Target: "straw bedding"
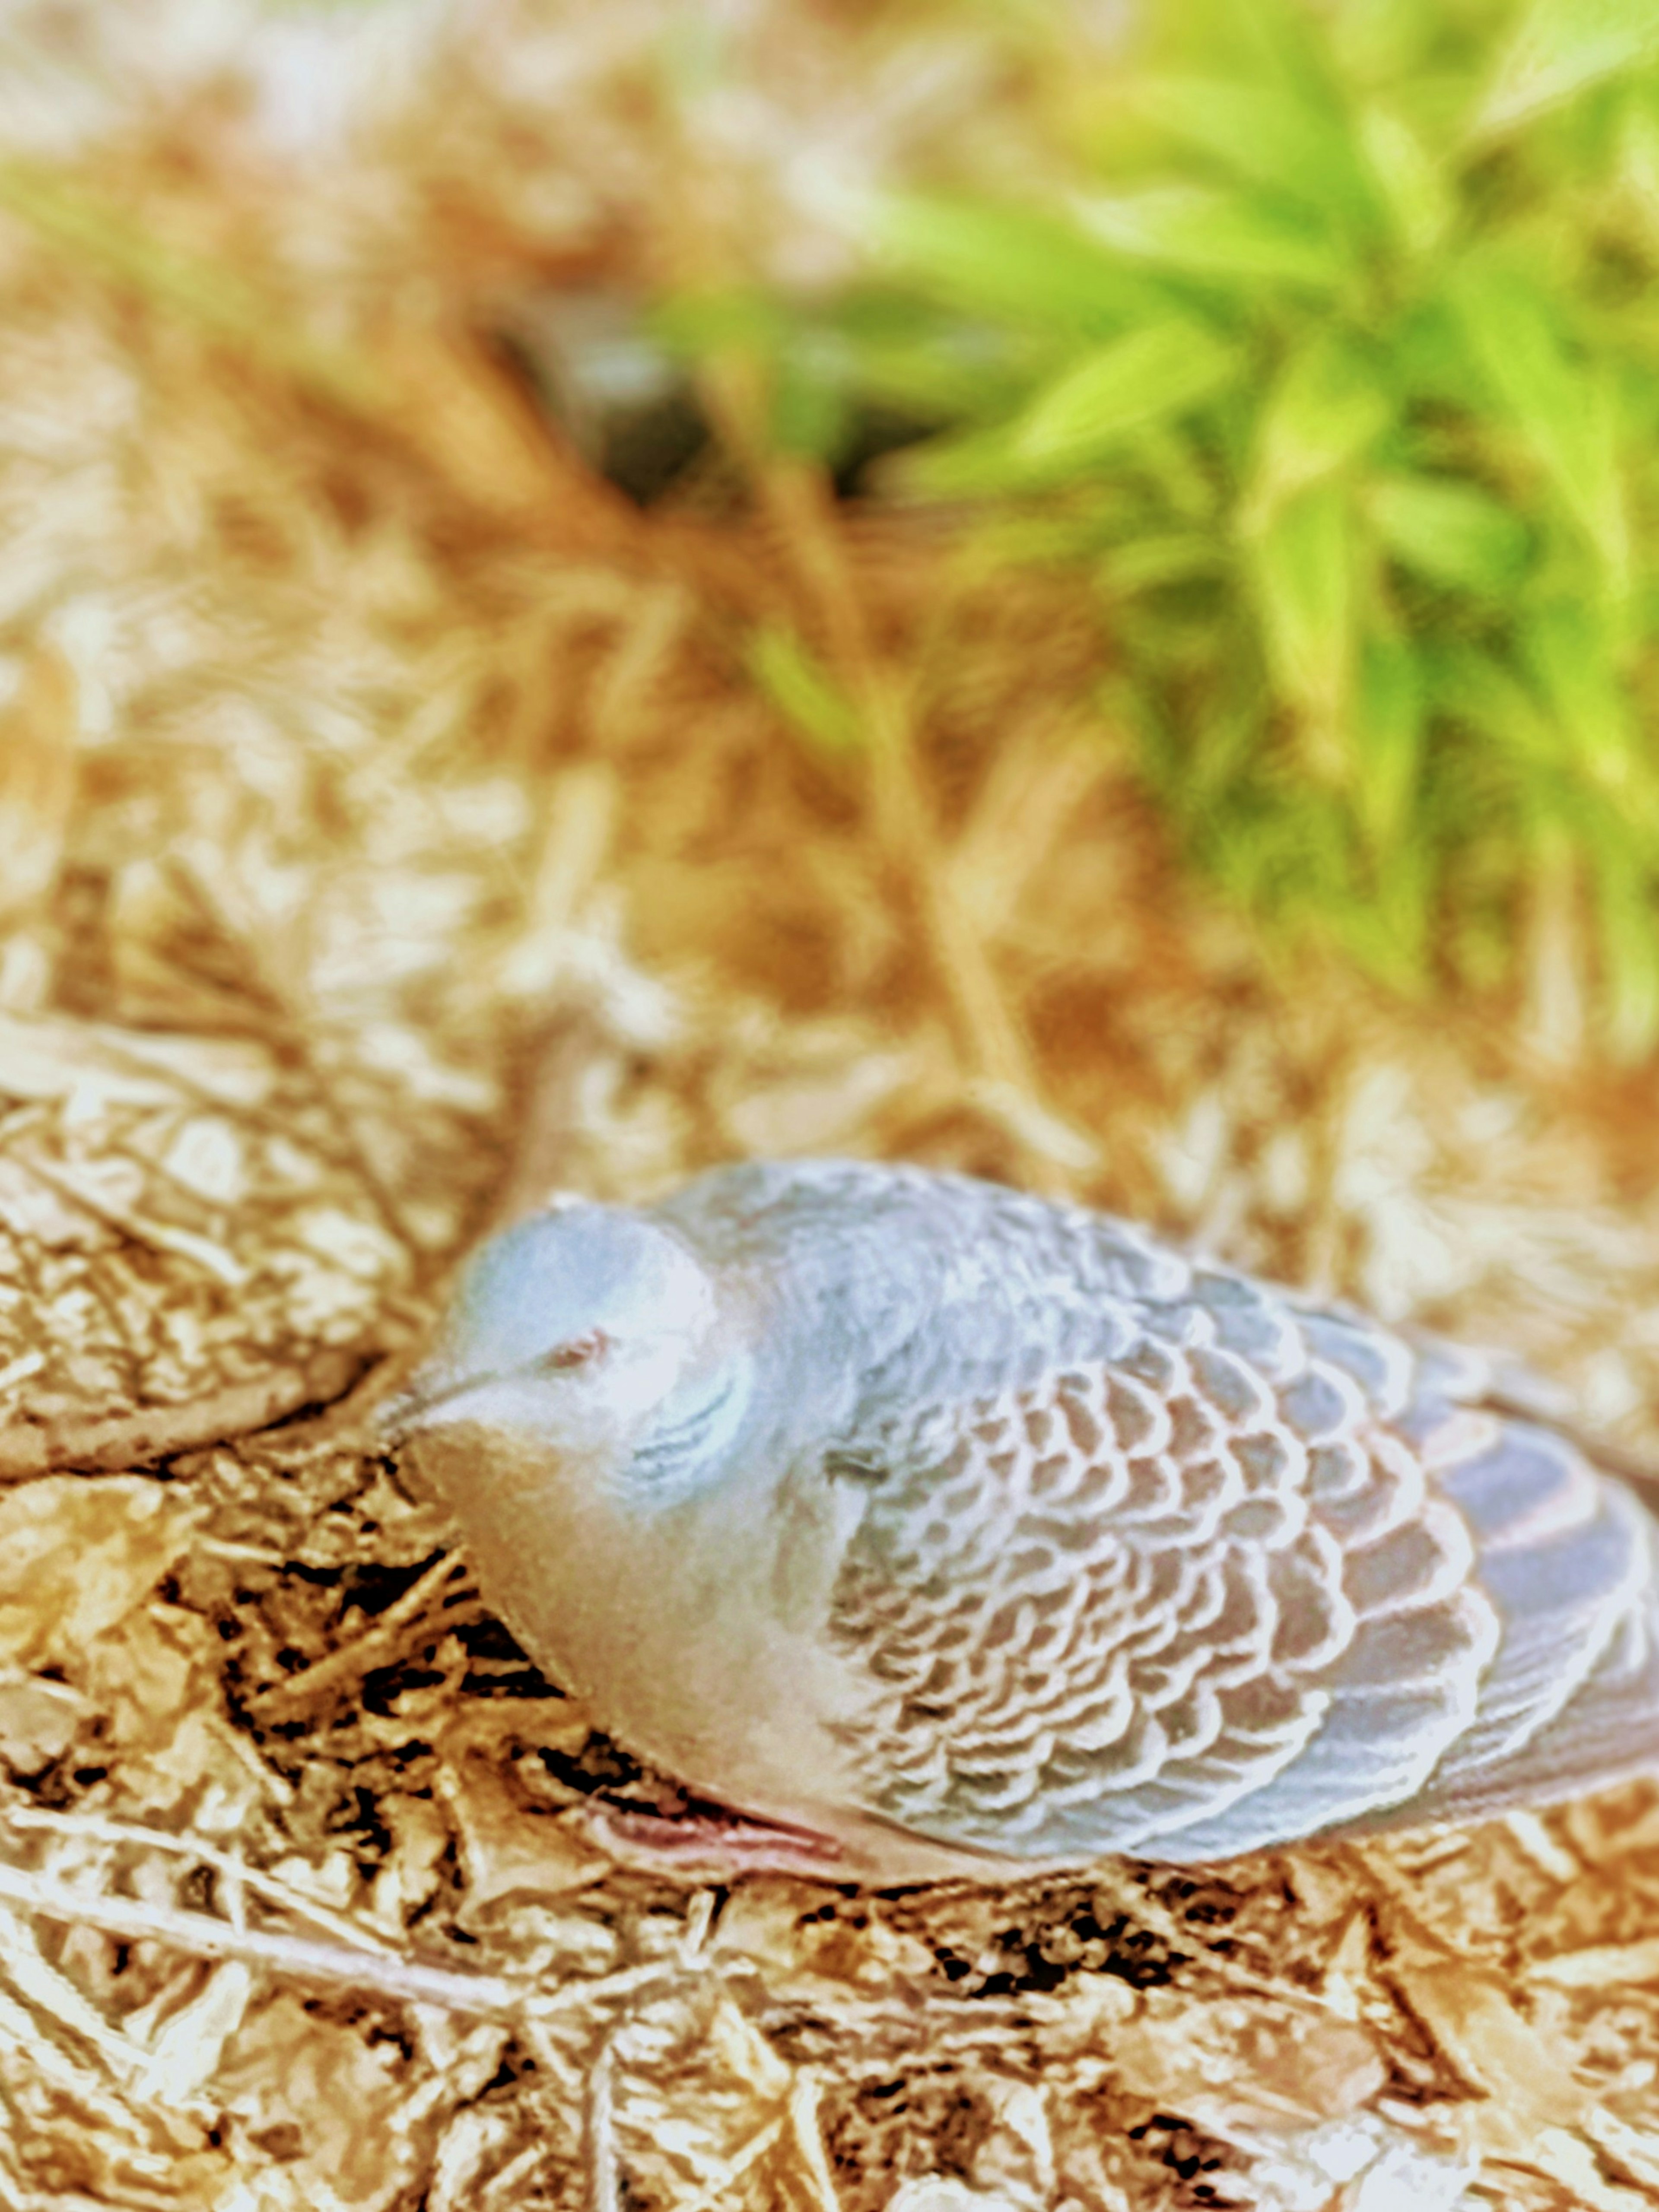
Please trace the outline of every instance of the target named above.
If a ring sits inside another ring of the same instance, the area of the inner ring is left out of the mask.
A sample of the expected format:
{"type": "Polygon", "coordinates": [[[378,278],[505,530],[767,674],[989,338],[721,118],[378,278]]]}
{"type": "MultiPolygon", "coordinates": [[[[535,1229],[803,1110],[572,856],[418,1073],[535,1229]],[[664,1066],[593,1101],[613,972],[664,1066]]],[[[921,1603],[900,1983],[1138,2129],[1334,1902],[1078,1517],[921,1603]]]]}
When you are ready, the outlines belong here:
{"type": "Polygon", "coordinates": [[[611,1864],[584,1839],[583,1795],[654,1786],[522,1656],[485,1609],[448,1530],[361,1441],[353,1392],[417,1336],[470,1237],[550,1185],[645,1194],[720,1157],[789,1150],[901,1154],[1070,1191],[1198,1238],[1244,1263],[1515,1348],[1640,1449],[1659,1388],[1659,1197],[1640,1089],[1584,1072],[1571,917],[1539,918],[1525,1005],[1402,1011],[1305,959],[1279,966],[1172,872],[1092,695],[1110,648],[1064,580],[975,578],[933,525],[849,515],[776,465],[643,520],[584,477],[474,335],[494,298],[550,274],[660,269],[766,204],[787,252],[834,264],[811,210],[975,100],[999,129],[995,73],[949,19],[908,58],[890,27],[783,5],[734,17],[751,67],[746,103],[656,70],[672,8],[488,9],[272,17],[178,8],[9,12],[9,144],[0,201],[0,2205],[23,2208],[809,2208],[809,2212],[1635,2207],[1659,2200],[1659,1796],[1645,1789],[1469,1834],[1286,1852],[1198,1875],[1133,1866],[1012,1890],[856,1896],[777,1878],[689,1889],[611,1864]],[[860,707],[865,751],[820,758],[781,726],[743,673],[743,640],[760,621],[796,625],[860,707]]]}

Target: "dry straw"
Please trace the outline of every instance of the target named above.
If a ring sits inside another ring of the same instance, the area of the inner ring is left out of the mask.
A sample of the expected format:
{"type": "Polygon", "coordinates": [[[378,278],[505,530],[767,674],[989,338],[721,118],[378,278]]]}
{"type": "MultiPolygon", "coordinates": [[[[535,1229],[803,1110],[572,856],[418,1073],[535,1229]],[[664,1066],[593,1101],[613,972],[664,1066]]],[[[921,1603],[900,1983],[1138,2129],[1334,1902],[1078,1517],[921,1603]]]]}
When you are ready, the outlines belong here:
{"type": "MultiPolygon", "coordinates": [[[[0,2205],[61,2208],[863,2208],[1585,2207],[1632,2212],[1659,2193],[1659,1801],[1644,1790],[1465,1836],[1283,1854],[1199,1876],[1128,1867],[1020,1889],[858,1898],[778,1879],[690,1891],[610,1863],[585,1838],[584,1796],[642,1783],[488,1619],[442,1525],[360,1443],[351,1389],[418,1332],[458,1249],[497,1206],[555,1183],[641,1194],[737,1152],[904,1153],[1068,1189],[1200,1236],[1243,1261],[1514,1346],[1641,1445],[1659,1352],[1659,1218],[1643,1101],[1564,1079],[1513,1038],[1389,1009],[1316,968],[1283,977],[1177,884],[1084,703],[1099,672],[1091,620],[1061,592],[964,579],[927,529],[838,514],[811,477],[767,468],[726,516],[637,518],[583,478],[465,332],[485,295],[557,263],[627,270],[684,249],[688,201],[715,238],[769,161],[797,224],[801,133],[870,162],[931,126],[885,30],[774,6],[738,25],[749,124],[675,56],[684,19],[663,5],[477,11],[464,49],[442,9],[248,20],[203,52],[200,11],[155,9],[137,82],[122,11],[72,9],[27,55],[52,94],[7,126],[38,166],[9,171],[0,233],[0,2205]],[[818,760],[780,726],[744,672],[765,623],[806,639],[858,711],[861,750],[818,760]],[[295,112],[294,42],[332,56],[340,115],[295,112]]],[[[949,78],[958,102],[978,64],[957,31],[949,78]]]]}

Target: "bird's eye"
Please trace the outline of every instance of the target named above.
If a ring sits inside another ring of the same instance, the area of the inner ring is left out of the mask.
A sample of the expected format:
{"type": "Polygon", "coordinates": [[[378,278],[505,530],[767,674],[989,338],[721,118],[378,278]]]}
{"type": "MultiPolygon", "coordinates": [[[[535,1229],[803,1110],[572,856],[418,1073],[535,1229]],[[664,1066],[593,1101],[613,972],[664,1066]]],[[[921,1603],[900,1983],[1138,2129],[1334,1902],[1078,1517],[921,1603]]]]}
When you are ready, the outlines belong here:
{"type": "Polygon", "coordinates": [[[595,1329],[556,1346],[544,1356],[543,1363],[545,1367],[556,1370],[570,1370],[592,1363],[605,1351],[607,1340],[602,1331],[595,1329]]]}

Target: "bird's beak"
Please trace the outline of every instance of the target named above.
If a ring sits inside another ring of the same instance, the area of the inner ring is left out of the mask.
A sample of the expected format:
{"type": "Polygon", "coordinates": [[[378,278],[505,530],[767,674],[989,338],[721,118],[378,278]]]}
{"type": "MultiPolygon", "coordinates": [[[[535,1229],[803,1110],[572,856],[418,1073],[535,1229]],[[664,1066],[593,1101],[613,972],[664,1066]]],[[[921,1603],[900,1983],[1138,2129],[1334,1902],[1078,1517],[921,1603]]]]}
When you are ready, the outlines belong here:
{"type": "Polygon", "coordinates": [[[388,1443],[398,1443],[417,1422],[422,1402],[419,1395],[409,1389],[390,1395],[373,1409],[370,1418],[371,1426],[380,1439],[388,1443]]]}
{"type": "Polygon", "coordinates": [[[490,1376],[440,1376],[423,1379],[417,1374],[406,1388],[383,1399],[370,1416],[374,1428],[385,1442],[394,1444],[422,1428],[442,1424],[441,1408],[454,1400],[466,1396],[480,1384],[495,1379],[490,1376]]]}

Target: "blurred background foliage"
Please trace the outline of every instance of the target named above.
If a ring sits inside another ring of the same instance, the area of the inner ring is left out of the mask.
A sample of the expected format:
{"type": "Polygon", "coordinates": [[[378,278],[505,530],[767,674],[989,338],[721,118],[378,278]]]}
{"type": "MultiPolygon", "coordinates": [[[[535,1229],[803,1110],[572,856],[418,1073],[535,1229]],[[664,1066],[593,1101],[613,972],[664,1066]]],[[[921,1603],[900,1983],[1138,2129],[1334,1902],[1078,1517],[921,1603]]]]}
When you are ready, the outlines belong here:
{"type": "MultiPolygon", "coordinates": [[[[1659,1042],[1659,763],[1654,731],[1659,573],[1659,0],[1147,0],[1116,51],[1083,57],[1040,7],[1006,9],[1006,33],[1046,156],[994,194],[966,151],[961,175],[859,210],[862,277],[820,299],[773,285],[682,292],[660,311],[660,336],[694,358],[741,361],[763,384],[772,449],[839,467],[874,409],[912,438],[862,479],[878,498],[944,507],[974,562],[1062,563],[1091,580],[1117,672],[1098,702],[1103,734],[1121,732],[1189,860],[1286,945],[1322,939],[1398,989],[1500,988],[1562,958],[1591,977],[1601,1048],[1635,1060],[1659,1042]]],[[[751,673],[811,744],[858,745],[859,714],[801,639],[771,631],[754,641],[751,673]]]]}

